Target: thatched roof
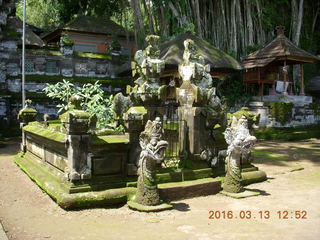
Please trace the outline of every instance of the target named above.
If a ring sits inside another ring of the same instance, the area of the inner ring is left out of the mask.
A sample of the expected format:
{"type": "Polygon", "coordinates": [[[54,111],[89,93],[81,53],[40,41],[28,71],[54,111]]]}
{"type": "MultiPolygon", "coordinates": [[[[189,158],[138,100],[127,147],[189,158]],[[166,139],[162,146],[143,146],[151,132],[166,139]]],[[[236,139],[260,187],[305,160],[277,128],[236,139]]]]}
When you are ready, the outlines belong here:
{"type": "Polygon", "coordinates": [[[272,62],[276,60],[290,60],[294,63],[299,63],[314,62],[320,60],[319,58],[311,54],[300,48],[293,43],[283,34],[279,34],[276,38],[263,48],[248,55],[242,63],[243,68],[249,69],[247,68],[263,67],[272,62]]]}
{"type": "MultiPolygon", "coordinates": [[[[44,42],[42,40],[38,35],[34,33],[28,25],[26,25],[26,45],[29,46],[41,47],[45,46],[44,42]]],[[[14,30],[17,32],[19,32],[22,34],[23,23],[22,22],[18,17],[14,17],[12,16],[8,18],[7,28],[14,30]]],[[[22,41],[20,37],[17,38],[17,39],[19,44],[22,44],[22,41]]]]}
{"type": "Polygon", "coordinates": [[[222,51],[217,49],[211,45],[206,41],[190,33],[184,33],[171,40],[164,43],[160,46],[161,51],[160,58],[166,61],[166,65],[177,65],[183,62],[183,58],[184,46],[183,42],[187,39],[192,39],[198,47],[200,56],[203,56],[207,64],[210,64],[212,72],[216,69],[230,71],[235,70],[242,70],[241,66],[237,60],[222,51]]]}

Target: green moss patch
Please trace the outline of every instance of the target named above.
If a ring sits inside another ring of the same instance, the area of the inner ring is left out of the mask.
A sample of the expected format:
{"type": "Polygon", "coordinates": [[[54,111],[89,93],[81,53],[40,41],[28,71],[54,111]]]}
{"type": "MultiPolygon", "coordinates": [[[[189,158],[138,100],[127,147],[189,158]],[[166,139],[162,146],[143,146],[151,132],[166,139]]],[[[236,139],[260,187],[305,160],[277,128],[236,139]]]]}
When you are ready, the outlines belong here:
{"type": "Polygon", "coordinates": [[[111,56],[108,54],[98,53],[82,52],[74,52],[74,54],[73,55],[77,57],[92,58],[98,59],[102,59],[111,60],[111,56]]]}
{"type": "MultiPolygon", "coordinates": [[[[60,183],[58,179],[54,177],[40,165],[26,155],[19,154],[14,157],[15,163],[41,188],[49,195],[63,208],[68,209],[88,207],[95,206],[102,206],[118,204],[122,203],[126,203],[128,197],[135,193],[135,188],[126,188],[112,189],[101,191],[95,191],[80,193],[68,194],[66,187],[63,187],[63,183],[64,182],[60,183]]],[[[69,183],[64,183],[65,184],[71,184],[69,183]]]]}
{"type": "Polygon", "coordinates": [[[284,124],[290,120],[291,120],[292,116],[292,112],[293,104],[292,102],[271,102],[270,104],[269,102],[270,109],[270,113],[273,118],[276,118],[274,119],[282,124],[284,124]]]}
{"type": "Polygon", "coordinates": [[[26,49],[26,53],[29,54],[39,55],[41,54],[46,55],[61,56],[62,56],[62,53],[61,52],[56,50],[42,49],[26,49]]]}
{"type": "Polygon", "coordinates": [[[55,131],[51,128],[45,129],[47,128],[42,128],[36,125],[29,124],[23,128],[24,131],[32,133],[39,136],[47,138],[54,141],[64,143],[66,138],[66,135],[60,132],[56,131],[55,131]]]}
{"type": "Polygon", "coordinates": [[[96,135],[92,136],[91,140],[91,144],[97,145],[110,144],[118,144],[116,143],[128,144],[129,142],[129,138],[128,134],[123,134],[121,135],[112,135],[98,136],[96,135]]]}

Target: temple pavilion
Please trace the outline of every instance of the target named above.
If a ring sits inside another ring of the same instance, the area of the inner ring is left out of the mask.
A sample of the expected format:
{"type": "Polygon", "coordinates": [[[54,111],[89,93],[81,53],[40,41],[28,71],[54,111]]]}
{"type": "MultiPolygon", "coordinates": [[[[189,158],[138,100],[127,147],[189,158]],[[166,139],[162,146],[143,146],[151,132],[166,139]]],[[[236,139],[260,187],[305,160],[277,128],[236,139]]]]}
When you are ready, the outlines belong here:
{"type": "Polygon", "coordinates": [[[311,54],[300,48],[290,41],[284,34],[284,27],[280,26],[276,27],[277,33],[277,37],[263,48],[248,55],[242,63],[243,69],[243,80],[246,85],[247,92],[255,96],[278,95],[276,94],[291,95],[305,95],[304,71],[303,67],[305,63],[312,63],[320,60],[319,58],[311,54]],[[295,86],[295,83],[289,73],[289,65],[300,65],[300,83],[295,86]]]}

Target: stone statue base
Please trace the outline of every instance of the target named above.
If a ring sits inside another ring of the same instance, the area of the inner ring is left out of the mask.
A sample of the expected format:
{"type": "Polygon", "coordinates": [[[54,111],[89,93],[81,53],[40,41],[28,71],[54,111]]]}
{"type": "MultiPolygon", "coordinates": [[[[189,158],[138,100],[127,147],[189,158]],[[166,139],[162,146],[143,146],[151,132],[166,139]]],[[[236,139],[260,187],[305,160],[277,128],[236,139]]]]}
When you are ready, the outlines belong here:
{"type": "Polygon", "coordinates": [[[236,199],[243,198],[251,197],[260,195],[261,193],[258,191],[251,190],[247,189],[244,190],[244,191],[237,193],[229,192],[225,191],[221,191],[220,193],[229,197],[236,198],[236,199]]]}
{"type": "Polygon", "coordinates": [[[165,203],[159,204],[161,205],[152,206],[148,206],[140,204],[134,201],[128,201],[127,203],[130,209],[131,209],[143,212],[154,212],[168,210],[173,208],[173,206],[169,204],[165,203]]]}
{"type": "Polygon", "coordinates": [[[156,185],[149,186],[145,184],[142,178],[142,176],[139,176],[138,179],[137,185],[136,202],[143,205],[152,206],[158,205],[160,204],[160,200],[159,191],[156,185]]]}

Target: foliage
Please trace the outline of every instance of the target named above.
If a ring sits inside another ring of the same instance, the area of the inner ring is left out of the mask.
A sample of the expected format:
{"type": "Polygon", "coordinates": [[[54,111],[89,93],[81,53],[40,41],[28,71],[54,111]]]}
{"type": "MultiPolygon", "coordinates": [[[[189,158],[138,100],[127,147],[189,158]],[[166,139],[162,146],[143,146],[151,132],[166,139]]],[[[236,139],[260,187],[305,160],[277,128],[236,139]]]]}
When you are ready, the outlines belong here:
{"type": "MultiPolygon", "coordinates": [[[[64,79],[70,82],[75,83],[91,83],[93,84],[98,81],[102,84],[105,85],[110,85],[115,88],[117,87],[120,88],[125,88],[126,86],[131,84],[131,78],[116,78],[118,79],[110,78],[105,78],[101,79],[96,77],[64,77],[59,75],[53,76],[31,74],[26,76],[26,82],[53,83],[62,81],[64,79]]],[[[19,76],[8,76],[8,79],[21,79],[21,75],[17,75],[19,76]]],[[[3,91],[3,95],[7,95],[8,93],[3,91]]],[[[1,95],[1,90],[0,93],[1,95]]]]}
{"type": "Polygon", "coordinates": [[[72,39],[66,34],[61,37],[61,42],[62,42],[64,46],[72,46],[74,43],[72,39]]]}
{"type": "MultiPolygon", "coordinates": [[[[61,15],[63,11],[63,5],[59,1],[53,0],[27,0],[27,6],[26,10],[27,14],[27,23],[38,27],[45,30],[52,30],[59,26],[62,20],[61,15]]],[[[19,18],[22,19],[23,13],[23,0],[19,0],[17,4],[17,9],[16,13],[19,18]]]]}
{"type": "Polygon", "coordinates": [[[60,100],[61,103],[57,105],[59,112],[64,110],[66,111],[72,108],[72,105],[69,100],[72,95],[78,95],[84,98],[81,105],[84,110],[89,112],[93,116],[97,117],[97,129],[108,128],[112,128],[118,130],[113,120],[113,112],[111,106],[113,100],[113,96],[111,95],[108,97],[105,96],[100,84],[96,81],[94,84],[90,83],[85,84],[81,87],[76,86],[72,83],[65,80],[63,82],[59,82],[53,85],[47,84],[47,87],[43,89],[49,98],[60,100]]]}
{"type": "Polygon", "coordinates": [[[274,119],[282,124],[284,124],[287,122],[292,118],[292,113],[293,103],[291,102],[271,102],[270,104],[269,102],[270,109],[270,113],[273,118],[276,118],[274,119]]]}
{"type": "Polygon", "coordinates": [[[251,96],[246,93],[245,93],[243,84],[240,73],[237,73],[233,74],[229,75],[231,76],[226,77],[226,79],[220,82],[217,87],[218,93],[222,96],[221,99],[225,105],[229,108],[234,106],[235,104],[246,105],[246,104],[251,98],[251,96]]]}

